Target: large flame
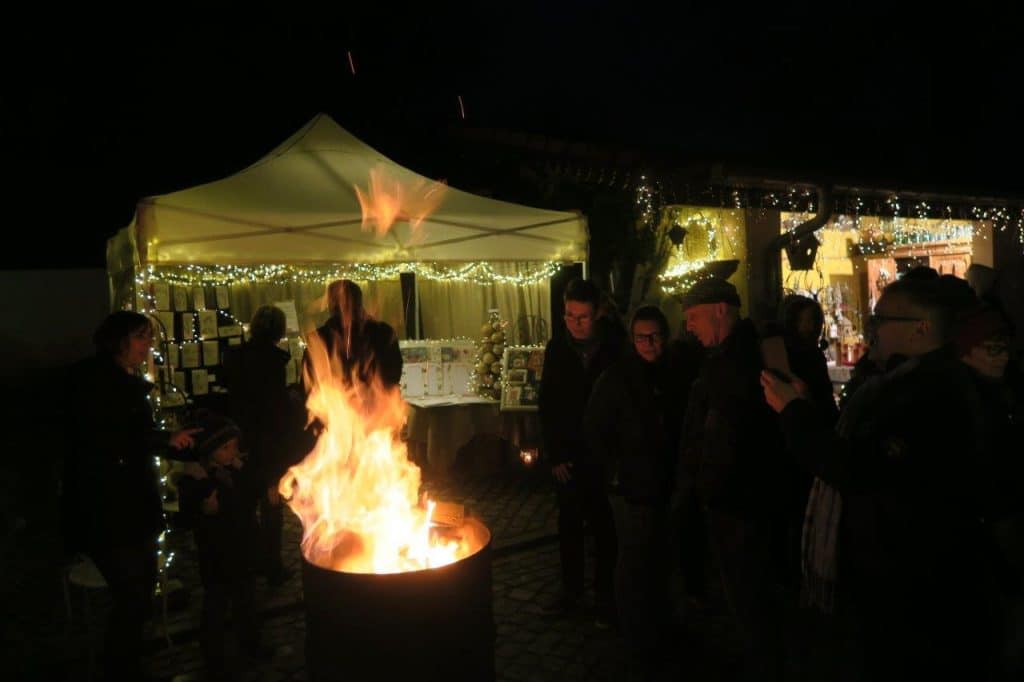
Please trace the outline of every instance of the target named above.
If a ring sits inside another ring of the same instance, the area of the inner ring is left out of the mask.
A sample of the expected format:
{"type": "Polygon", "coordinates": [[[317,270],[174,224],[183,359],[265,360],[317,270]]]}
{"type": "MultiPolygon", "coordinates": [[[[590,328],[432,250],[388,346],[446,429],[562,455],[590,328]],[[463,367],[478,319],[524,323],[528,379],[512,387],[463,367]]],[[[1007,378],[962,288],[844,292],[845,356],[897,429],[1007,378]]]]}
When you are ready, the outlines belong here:
{"type": "Polygon", "coordinates": [[[418,178],[413,181],[404,183],[391,176],[382,168],[374,168],[369,171],[369,183],[365,191],[356,185],[355,190],[362,212],[362,226],[364,230],[373,229],[379,237],[388,232],[397,220],[407,220],[415,230],[426,217],[436,209],[443,198],[447,186],[442,183],[418,178]]]}
{"type": "Polygon", "coordinates": [[[318,334],[310,334],[308,351],[313,375],[305,377],[312,386],[307,403],[311,420],[317,420],[324,426],[314,448],[299,465],[291,467],[278,485],[281,493],[303,524],[302,550],[307,560],[322,568],[359,573],[395,573],[435,567],[451,563],[477,550],[463,529],[443,532],[431,523],[432,503],[421,504],[419,493],[421,477],[419,468],[408,460],[406,449],[398,435],[407,415],[406,406],[397,387],[385,388],[375,376],[368,384],[358,380],[358,371],[345,378],[337,358],[330,358],[318,334]]]}

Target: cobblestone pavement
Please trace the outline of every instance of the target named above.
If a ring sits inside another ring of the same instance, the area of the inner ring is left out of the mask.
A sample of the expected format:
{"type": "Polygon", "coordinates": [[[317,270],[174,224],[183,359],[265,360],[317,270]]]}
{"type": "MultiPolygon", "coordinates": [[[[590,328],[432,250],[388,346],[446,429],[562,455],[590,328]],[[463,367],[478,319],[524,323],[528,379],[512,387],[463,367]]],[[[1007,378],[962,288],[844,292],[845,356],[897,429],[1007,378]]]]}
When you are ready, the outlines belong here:
{"type": "MultiPolygon", "coordinates": [[[[553,597],[558,587],[559,561],[555,532],[556,510],[548,482],[519,471],[513,474],[465,481],[435,482],[427,486],[437,499],[462,502],[489,525],[493,535],[494,610],[497,635],[495,654],[497,677],[501,680],[624,680],[622,641],[614,630],[598,630],[588,607],[561,620],[543,616],[537,604],[553,597]]],[[[77,589],[71,590],[72,618],[67,620],[60,582],[59,544],[44,534],[26,539],[3,554],[5,616],[2,632],[5,650],[11,654],[10,679],[88,680],[90,650],[98,650],[107,605],[104,590],[89,590],[89,614],[84,611],[86,593],[77,589]]],[[[285,547],[292,547],[286,562],[294,574],[283,587],[268,591],[262,579],[257,579],[257,602],[264,617],[264,640],[276,649],[272,663],[256,664],[235,651],[231,655],[242,680],[306,680],[303,646],[305,629],[298,555],[299,523],[286,512],[285,547]]],[[[172,533],[169,545],[177,555],[169,575],[178,588],[171,592],[168,628],[173,645],[168,647],[159,627],[151,627],[147,637],[149,669],[155,678],[180,682],[203,679],[197,632],[202,597],[194,551],[188,533],[172,533]]],[[[733,680],[737,650],[734,635],[719,598],[713,595],[709,609],[687,613],[686,626],[674,633],[671,655],[675,666],[690,680],[733,680]]],[[[838,679],[800,674],[798,679],[838,679]]]]}

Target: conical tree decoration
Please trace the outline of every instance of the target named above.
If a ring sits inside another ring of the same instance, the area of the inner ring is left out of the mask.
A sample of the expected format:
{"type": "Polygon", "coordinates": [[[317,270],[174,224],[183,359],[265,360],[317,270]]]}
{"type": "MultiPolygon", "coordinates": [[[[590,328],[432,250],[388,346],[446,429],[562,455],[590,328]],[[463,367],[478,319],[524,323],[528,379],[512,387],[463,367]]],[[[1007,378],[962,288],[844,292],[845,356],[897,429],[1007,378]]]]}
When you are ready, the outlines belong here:
{"type": "Polygon", "coordinates": [[[504,352],[508,322],[501,317],[497,309],[491,309],[488,313],[488,318],[481,328],[477,348],[476,362],[474,368],[473,381],[477,395],[497,400],[501,398],[501,359],[504,352]]]}

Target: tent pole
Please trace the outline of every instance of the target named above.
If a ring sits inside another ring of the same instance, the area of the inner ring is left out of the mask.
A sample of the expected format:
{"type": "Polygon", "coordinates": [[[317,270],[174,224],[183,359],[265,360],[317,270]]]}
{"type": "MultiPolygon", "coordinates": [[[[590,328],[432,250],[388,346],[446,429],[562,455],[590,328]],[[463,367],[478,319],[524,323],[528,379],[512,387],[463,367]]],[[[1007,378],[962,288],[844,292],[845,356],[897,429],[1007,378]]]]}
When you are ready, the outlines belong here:
{"type": "Polygon", "coordinates": [[[419,279],[414,272],[413,275],[413,303],[415,339],[421,339],[420,319],[419,298],[419,279]]]}

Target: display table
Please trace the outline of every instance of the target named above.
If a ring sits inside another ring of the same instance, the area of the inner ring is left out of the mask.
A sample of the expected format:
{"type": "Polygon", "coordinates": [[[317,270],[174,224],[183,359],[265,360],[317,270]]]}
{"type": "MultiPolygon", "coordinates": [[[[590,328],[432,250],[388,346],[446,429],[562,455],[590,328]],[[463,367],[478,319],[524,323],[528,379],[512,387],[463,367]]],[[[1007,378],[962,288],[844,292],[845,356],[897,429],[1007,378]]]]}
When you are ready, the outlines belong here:
{"type": "Polygon", "coordinates": [[[477,436],[489,436],[507,441],[517,446],[530,440],[530,436],[537,432],[535,413],[513,412],[500,412],[498,401],[472,396],[447,396],[407,399],[409,414],[407,426],[407,438],[413,459],[433,473],[445,474],[455,462],[458,451],[477,436]]]}

